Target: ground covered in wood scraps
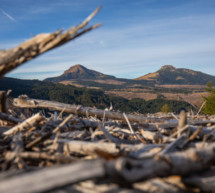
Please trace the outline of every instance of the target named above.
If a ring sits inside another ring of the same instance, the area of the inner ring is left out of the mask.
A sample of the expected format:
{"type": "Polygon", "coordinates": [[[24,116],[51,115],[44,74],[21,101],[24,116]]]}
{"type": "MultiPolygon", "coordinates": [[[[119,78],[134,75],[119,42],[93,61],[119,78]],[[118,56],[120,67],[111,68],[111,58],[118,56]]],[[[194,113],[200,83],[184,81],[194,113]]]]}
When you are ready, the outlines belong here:
{"type": "Polygon", "coordinates": [[[179,116],[172,113],[147,115],[125,114],[108,109],[104,110],[49,101],[30,99],[24,96],[13,99],[13,105],[5,112],[0,113],[1,126],[0,131],[1,135],[0,142],[0,192],[52,192],[57,193],[78,192],[154,192],[158,193],[169,192],[190,192],[215,192],[215,129],[215,116],[190,115],[182,111],[179,116]]]}

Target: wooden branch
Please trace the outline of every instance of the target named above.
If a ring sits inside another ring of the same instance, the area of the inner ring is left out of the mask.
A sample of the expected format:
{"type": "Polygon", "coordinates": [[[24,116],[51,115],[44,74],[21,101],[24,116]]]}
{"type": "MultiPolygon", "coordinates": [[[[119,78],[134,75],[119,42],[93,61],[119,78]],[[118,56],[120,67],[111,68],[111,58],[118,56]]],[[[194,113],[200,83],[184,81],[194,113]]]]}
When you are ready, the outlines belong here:
{"type": "Polygon", "coordinates": [[[210,167],[214,163],[215,157],[214,150],[215,152],[215,143],[211,143],[213,144],[198,149],[192,148],[182,152],[176,152],[165,155],[158,155],[153,157],[140,160],[121,158],[111,165],[108,166],[112,167],[107,171],[115,171],[115,175],[118,175],[125,180],[130,183],[155,177],[156,176],[161,177],[165,177],[171,175],[187,175],[193,172],[198,172],[210,167]]]}
{"type": "Polygon", "coordinates": [[[163,144],[149,144],[147,145],[146,145],[143,147],[139,149],[131,149],[129,153],[130,156],[137,159],[137,158],[142,159],[140,158],[145,158],[154,157],[156,153],[157,154],[166,146],[163,144]]]}
{"type": "Polygon", "coordinates": [[[181,136],[171,143],[167,145],[167,147],[160,152],[160,156],[162,153],[163,155],[168,153],[173,152],[179,150],[176,148],[180,148],[180,145],[185,143],[186,142],[188,138],[187,134],[183,133],[181,136]]]}
{"type": "Polygon", "coordinates": [[[122,141],[117,138],[113,136],[107,131],[105,127],[103,127],[100,123],[98,126],[99,130],[101,130],[104,134],[108,141],[109,139],[110,142],[117,143],[122,143],[120,142],[122,141]]]}
{"type": "MultiPolygon", "coordinates": [[[[13,102],[13,103],[16,107],[27,108],[43,108],[52,110],[57,111],[62,111],[64,108],[64,112],[65,112],[79,115],[86,116],[87,113],[89,116],[95,116],[99,118],[103,118],[104,112],[105,110],[90,108],[92,107],[85,107],[78,105],[73,105],[61,103],[60,102],[50,101],[35,99],[15,98],[13,102]]],[[[138,122],[143,125],[145,121],[148,120],[154,121],[160,119],[149,118],[142,116],[140,116],[130,114],[126,115],[130,122],[138,122]]],[[[125,122],[127,122],[126,121],[122,113],[107,111],[105,113],[105,118],[116,120],[121,120],[125,122]]]]}
{"type": "MultiPolygon", "coordinates": [[[[154,132],[146,131],[142,129],[141,130],[141,134],[145,139],[153,141],[156,141],[157,136],[157,135],[159,135],[154,132]]],[[[161,141],[168,141],[166,140],[171,141],[175,141],[175,139],[170,137],[171,138],[161,135],[158,136],[161,138],[161,141]]]]}
{"type": "Polygon", "coordinates": [[[39,122],[45,118],[38,113],[37,114],[29,118],[20,124],[3,133],[5,135],[12,135],[22,130],[31,128],[36,122],[39,122]]]}
{"type": "Polygon", "coordinates": [[[57,126],[53,131],[53,133],[57,133],[61,127],[65,125],[73,116],[74,115],[69,115],[66,119],[57,126]]]}
{"type": "MultiPolygon", "coordinates": [[[[209,128],[205,127],[204,127],[199,131],[198,136],[202,139],[205,137],[203,136],[210,134],[213,130],[209,128]]],[[[190,131],[193,133],[197,131],[199,129],[195,127],[189,127],[190,131]]],[[[211,137],[213,137],[214,140],[215,138],[215,133],[213,133],[212,132],[211,137]]]]}
{"type": "MultiPolygon", "coordinates": [[[[78,115],[87,116],[95,116],[99,118],[103,118],[104,112],[105,110],[90,108],[92,107],[85,107],[78,105],[73,105],[52,101],[43,100],[35,99],[24,98],[20,96],[19,98],[15,98],[13,101],[13,105],[17,107],[24,108],[42,108],[51,110],[56,111],[63,111],[67,113],[70,113],[78,115]]],[[[137,122],[144,125],[146,124],[146,121],[157,122],[161,121],[161,119],[157,118],[152,118],[143,116],[139,116],[131,114],[127,114],[127,118],[128,118],[130,122],[137,122]]],[[[105,114],[105,118],[115,120],[120,120],[124,122],[125,123],[127,123],[124,116],[123,117],[123,113],[114,112],[110,111],[106,111],[105,114]]],[[[212,123],[210,124],[215,124],[215,120],[200,121],[196,120],[198,121],[188,121],[189,125],[198,125],[212,123]]],[[[177,127],[177,123],[157,123],[159,127],[163,128],[168,128],[168,127],[172,128],[177,127]]],[[[150,122],[149,126],[154,126],[155,124],[150,122]]],[[[84,122],[88,122],[85,119],[84,122]]],[[[94,127],[97,127],[96,123],[94,127]]]]}
{"type": "MultiPolygon", "coordinates": [[[[74,140],[62,139],[58,139],[57,143],[58,142],[61,150],[61,148],[62,148],[64,152],[78,153],[80,154],[87,155],[94,154],[95,152],[95,150],[101,150],[105,152],[114,154],[117,153],[122,152],[126,152],[137,151],[143,148],[143,147],[147,147],[148,145],[142,144],[133,144],[135,145],[127,144],[121,144],[102,142],[103,143],[95,142],[82,141],[74,140]]],[[[50,149],[54,149],[58,148],[58,145],[56,148],[55,144],[54,146],[50,146],[50,149]]],[[[53,141],[48,141],[48,143],[52,142],[53,141]]],[[[155,145],[156,147],[158,146],[156,145],[155,145]]],[[[151,145],[149,145],[150,146],[151,148],[151,145]]],[[[160,146],[162,145],[157,145],[160,146]]]]}
{"type": "Polygon", "coordinates": [[[50,167],[48,168],[26,173],[1,180],[0,183],[0,192],[11,192],[15,193],[26,192],[30,193],[51,191],[56,188],[59,188],[67,185],[86,180],[93,178],[97,178],[105,176],[105,172],[103,164],[103,161],[99,160],[93,160],[91,161],[80,161],[77,163],[62,166],[58,167],[50,167]]]}
{"type": "Polygon", "coordinates": [[[187,116],[185,112],[186,111],[181,111],[180,114],[180,118],[178,124],[177,130],[179,131],[178,133],[178,137],[180,137],[182,132],[180,132],[180,131],[187,123],[187,116]]]}
{"type": "Polygon", "coordinates": [[[215,192],[215,171],[213,168],[212,170],[206,171],[202,173],[190,176],[182,179],[183,182],[188,186],[198,187],[202,192],[215,192]]]}
{"type": "Polygon", "coordinates": [[[7,105],[7,96],[5,91],[0,91],[0,112],[7,113],[8,112],[7,105]]]}
{"type": "Polygon", "coordinates": [[[11,146],[11,150],[17,153],[17,154],[23,151],[24,149],[22,138],[21,134],[19,133],[18,133],[14,135],[12,139],[11,146]]]}
{"type": "Polygon", "coordinates": [[[101,150],[110,153],[119,153],[119,149],[115,143],[108,143],[102,142],[104,143],[92,142],[79,141],[63,140],[58,140],[58,143],[63,146],[64,150],[64,151],[68,151],[72,153],[77,153],[85,155],[94,154],[96,150],[101,150]]]}
{"type": "Polygon", "coordinates": [[[20,156],[20,154],[24,149],[23,141],[22,138],[21,133],[19,133],[15,134],[12,138],[11,145],[10,144],[11,150],[12,151],[7,151],[5,156],[5,160],[6,158],[7,162],[12,162],[10,163],[16,164],[16,165],[19,169],[28,168],[28,167],[25,163],[20,156]]]}
{"type": "MultiPolygon", "coordinates": [[[[96,129],[100,123],[99,121],[93,121],[86,119],[81,119],[76,117],[72,117],[74,118],[71,118],[68,124],[70,128],[74,130],[78,130],[82,129],[91,128],[96,129]]],[[[47,124],[47,126],[55,128],[58,126],[60,121],[58,120],[56,121],[49,121],[47,124]]],[[[104,124],[104,126],[118,126],[120,125],[116,123],[111,121],[106,121],[104,124]]],[[[63,125],[62,129],[64,127],[63,125]]]]}
{"type": "Polygon", "coordinates": [[[19,118],[14,117],[11,115],[4,113],[0,112],[0,119],[3,120],[8,121],[12,123],[16,123],[15,124],[23,122],[23,120],[19,118]]]}
{"type": "Polygon", "coordinates": [[[35,139],[26,145],[26,149],[30,149],[38,144],[51,137],[53,133],[52,132],[48,132],[48,133],[43,134],[39,137],[35,139]]]}
{"type": "Polygon", "coordinates": [[[204,101],[198,111],[196,115],[197,116],[198,116],[204,106],[205,106],[206,102],[207,101],[204,101]]]}
{"type": "Polygon", "coordinates": [[[139,182],[136,183],[132,186],[134,187],[146,193],[146,192],[149,193],[190,193],[191,191],[191,189],[189,189],[182,184],[182,183],[179,176],[172,176],[168,178],[156,178],[148,180],[149,181],[139,182]]]}
{"type": "Polygon", "coordinates": [[[40,34],[29,40],[23,43],[17,47],[10,50],[7,50],[6,54],[0,55],[0,77],[19,66],[20,65],[50,50],[62,45],[71,40],[87,32],[100,26],[102,24],[98,24],[93,26],[86,29],[83,28],[86,27],[88,23],[96,14],[101,8],[102,7],[99,7],[88,17],[82,23],[75,27],[71,27],[71,28],[64,32],[60,31],[57,31],[53,33],[47,34],[40,34]]]}
{"type": "Polygon", "coordinates": [[[22,158],[25,159],[42,159],[54,161],[59,162],[67,163],[77,160],[73,158],[72,157],[63,155],[62,154],[58,155],[52,155],[45,152],[36,152],[24,151],[26,152],[22,152],[18,155],[22,158]]]}

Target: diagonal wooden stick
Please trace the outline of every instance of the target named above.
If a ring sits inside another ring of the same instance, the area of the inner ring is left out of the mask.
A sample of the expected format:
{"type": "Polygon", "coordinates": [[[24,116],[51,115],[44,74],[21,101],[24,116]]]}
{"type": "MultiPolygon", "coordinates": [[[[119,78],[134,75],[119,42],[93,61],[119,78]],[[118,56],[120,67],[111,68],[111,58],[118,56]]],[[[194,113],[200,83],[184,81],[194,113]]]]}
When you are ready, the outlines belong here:
{"type": "Polygon", "coordinates": [[[3,133],[5,135],[13,135],[22,130],[31,128],[36,122],[39,122],[45,118],[38,113],[33,116],[27,119],[23,122],[22,123],[17,125],[9,130],[3,133]]]}
{"type": "Polygon", "coordinates": [[[101,8],[102,7],[99,7],[82,22],[82,23],[75,27],[72,27],[63,33],[61,30],[48,34],[40,34],[29,40],[23,43],[15,48],[9,50],[5,53],[2,55],[0,55],[0,77],[3,77],[5,74],[14,69],[20,65],[48,51],[64,44],[69,41],[74,39],[83,34],[96,28],[100,26],[102,24],[97,24],[85,29],[85,28],[89,22],[96,14],[101,8]]]}

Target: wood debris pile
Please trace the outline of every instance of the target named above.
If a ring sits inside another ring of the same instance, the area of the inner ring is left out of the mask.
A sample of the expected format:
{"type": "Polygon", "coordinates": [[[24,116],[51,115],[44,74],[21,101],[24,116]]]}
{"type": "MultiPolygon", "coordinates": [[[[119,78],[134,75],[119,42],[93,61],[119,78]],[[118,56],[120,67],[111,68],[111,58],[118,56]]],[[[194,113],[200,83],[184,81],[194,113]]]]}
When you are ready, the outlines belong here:
{"type": "MultiPolygon", "coordinates": [[[[0,117],[1,121],[0,156],[0,192],[124,192],[215,192],[215,172],[214,168],[215,152],[215,134],[214,129],[215,121],[214,117],[198,116],[188,116],[183,110],[180,115],[168,114],[161,114],[145,116],[115,112],[108,109],[103,110],[49,101],[30,99],[25,96],[13,99],[13,107],[8,109],[5,104],[7,99],[1,100],[0,117]],[[39,113],[35,113],[35,109],[39,109],[39,113]]],[[[1,91],[1,96],[6,94],[1,91]]]]}
{"type": "MultiPolygon", "coordinates": [[[[8,108],[7,94],[0,91],[0,192],[18,193],[23,192],[52,192],[56,193],[79,192],[154,192],[158,193],[167,192],[176,193],[185,192],[215,192],[215,134],[214,129],[215,121],[214,117],[198,116],[188,116],[183,111],[180,115],[151,115],[147,116],[121,113],[109,110],[103,110],[49,101],[30,99],[25,96],[14,99],[8,108]]],[[[85,28],[90,20],[100,9],[99,7],[82,23],[64,32],[60,31],[48,34],[40,34],[15,48],[0,53],[0,77],[22,64],[91,30],[97,28],[100,24],[85,28]]]]}

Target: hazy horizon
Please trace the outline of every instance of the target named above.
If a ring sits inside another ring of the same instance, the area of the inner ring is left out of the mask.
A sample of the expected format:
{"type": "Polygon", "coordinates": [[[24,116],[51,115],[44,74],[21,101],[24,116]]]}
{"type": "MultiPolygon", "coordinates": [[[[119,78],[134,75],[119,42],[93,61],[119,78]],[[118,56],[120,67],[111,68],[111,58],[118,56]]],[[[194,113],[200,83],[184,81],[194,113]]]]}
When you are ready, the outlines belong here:
{"type": "Polygon", "coordinates": [[[52,0],[54,1],[42,0],[33,1],[31,0],[16,0],[12,1],[4,0],[0,0],[0,22],[2,27],[0,33],[0,49],[9,49],[40,33],[49,33],[59,29],[68,29],[70,26],[79,24],[83,20],[96,8],[100,5],[103,7],[90,24],[103,23],[101,27],[61,47],[47,53],[25,64],[8,74],[6,76],[27,79],[42,79],[59,75],[71,66],[77,64],[81,64],[86,67],[103,73],[113,75],[119,78],[135,78],[157,70],[164,65],[172,65],[178,68],[186,68],[203,72],[208,74],[215,75],[215,57],[214,53],[215,49],[215,1],[211,0],[183,0],[179,1],[169,0],[136,0],[132,1],[112,0],[94,0],[90,1],[84,0],[80,1],[76,0],[72,1],[68,0],[52,0]]]}

